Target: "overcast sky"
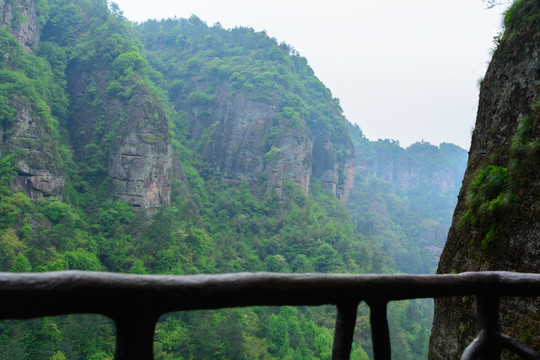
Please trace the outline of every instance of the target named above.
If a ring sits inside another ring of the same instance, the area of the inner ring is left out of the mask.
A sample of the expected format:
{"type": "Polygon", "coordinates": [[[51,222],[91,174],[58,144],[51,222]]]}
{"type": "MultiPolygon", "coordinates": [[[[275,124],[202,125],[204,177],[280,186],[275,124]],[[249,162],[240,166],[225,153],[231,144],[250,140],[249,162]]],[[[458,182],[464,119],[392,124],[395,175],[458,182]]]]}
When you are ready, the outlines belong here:
{"type": "Polygon", "coordinates": [[[479,0],[209,0],[116,0],[125,17],[132,21],[141,22],[149,18],[156,19],[175,17],[186,18],[195,14],[210,26],[219,21],[224,28],[247,26],[259,31],[266,30],[268,35],[291,45],[305,57],[317,76],[341,102],[346,117],[352,122],[358,124],[369,139],[388,138],[398,140],[405,147],[417,141],[424,140],[436,145],[442,142],[451,142],[469,149],[472,129],[475,121],[478,98],[478,81],[485,73],[493,44],[492,39],[500,30],[502,7],[486,10],[485,3],[479,0]]]}

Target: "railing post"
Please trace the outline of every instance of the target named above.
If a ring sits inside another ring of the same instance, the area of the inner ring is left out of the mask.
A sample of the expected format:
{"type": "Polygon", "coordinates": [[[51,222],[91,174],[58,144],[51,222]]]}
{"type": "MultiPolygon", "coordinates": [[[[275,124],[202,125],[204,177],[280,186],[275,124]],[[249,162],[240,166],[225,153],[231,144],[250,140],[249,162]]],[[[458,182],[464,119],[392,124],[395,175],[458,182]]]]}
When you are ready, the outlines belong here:
{"type": "Polygon", "coordinates": [[[351,353],[353,337],[356,323],[357,315],[358,302],[351,304],[343,304],[337,305],[337,312],[336,325],[334,335],[334,341],[332,355],[332,360],[346,360],[350,359],[350,353],[351,353]]]}
{"type": "Polygon", "coordinates": [[[499,296],[491,294],[477,294],[476,299],[476,337],[472,343],[466,348],[460,360],[495,360],[500,358],[502,348],[501,343],[501,336],[499,322],[499,296]]]}
{"type": "Polygon", "coordinates": [[[159,317],[146,314],[140,314],[134,313],[129,315],[120,317],[114,317],[116,328],[116,345],[115,360],[153,360],[153,347],[155,326],[159,317]]]}
{"type": "Polygon", "coordinates": [[[372,338],[374,357],[375,360],[391,360],[391,349],[387,315],[387,300],[379,300],[377,301],[369,301],[367,302],[370,308],[370,321],[372,334],[372,338]]]}
{"type": "Polygon", "coordinates": [[[501,351],[501,347],[499,341],[500,328],[499,323],[499,296],[485,294],[477,296],[477,335],[483,333],[486,338],[486,341],[477,360],[491,360],[500,359],[501,351]]]}

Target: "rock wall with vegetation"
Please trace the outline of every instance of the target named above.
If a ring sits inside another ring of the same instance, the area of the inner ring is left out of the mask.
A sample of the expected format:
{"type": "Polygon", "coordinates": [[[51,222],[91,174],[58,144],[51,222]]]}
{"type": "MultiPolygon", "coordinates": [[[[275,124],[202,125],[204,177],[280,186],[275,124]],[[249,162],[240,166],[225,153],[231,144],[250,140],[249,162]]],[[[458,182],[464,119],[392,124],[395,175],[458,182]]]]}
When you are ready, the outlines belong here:
{"type": "Polygon", "coordinates": [[[40,1],[30,0],[20,1],[0,0],[0,8],[2,16],[0,20],[4,29],[8,29],[19,42],[26,52],[32,52],[37,48],[39,41],[41,28],[47,20],[47,14],[48,10],[46,1],[40,1]]]}
{"type": "Polygon", "coordinates": [[[163,85],[169,90],[170,100],[187,123],[190,131],[188,137],[197,143],[203,156],[212,164],[214,171],[226,181],[234,184],[246,179],[253,186],[266,183],[266,189],[275,189],[281,198],[284,180],[292,180],[308,194],[312,176],[321,180],[323,185],[345,202],[354,178],[355,158],[339,103],[316,77],[304,58],[295,53],[286,43],[278,44],[264,33],[256,33],[246,27],[226,31],[218,25],[210,27],[194,16],[189,19],[172,19],[160,22],[149,21],[139,27],[151,64],[170,81],[163,85]]]}
{"type": "MultiPolygon", "coordinates": [[[[482,82],[477,120],[473,136],[468,166],[446,245],[441,257],[438,273],[451,273],[469,271],[498,270],[525,272],[538,272],[540,264],[538,235],[540,231],[540,183],[538,175],[540,168],[540,2],[533,0],[518,0],[505,12],[505,33],[496,38],[497,46],[485,77],[482,82]]],[[[430,346],[430,355],[434,359],[457,359],[464,348],[474,337],[474,300],[468,297],[436,301],[435,319],[430,346]]],[[[540,348],[538,312],[540,305],[537,299],[503,299],[501,306],[501,324],[503,331],[536,349],[540,348]]]]}

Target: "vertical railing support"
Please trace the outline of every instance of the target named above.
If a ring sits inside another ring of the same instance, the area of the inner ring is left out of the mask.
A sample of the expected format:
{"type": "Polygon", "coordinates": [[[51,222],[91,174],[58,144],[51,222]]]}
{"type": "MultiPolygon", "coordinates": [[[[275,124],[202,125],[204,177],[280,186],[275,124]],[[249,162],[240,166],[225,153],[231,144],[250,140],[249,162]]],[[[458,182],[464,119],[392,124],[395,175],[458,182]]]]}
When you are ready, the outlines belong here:
{"type": "Polygon", "coordinates": [[[358,302],[350,304],[343,304],[337,305],[337,312],[336,325],[334,335],[334,341],[332,355],[332,360],[346,360],[350,359],[350,353],[351,353],[353,337],[356,323],[357,315],[358,302]]]}
{"type": "Polygon", "coordinates": [[[153,347],[155,326],[159,316],[145,315],[141,317],[141,314],[134,313],[130,315],[114,318],[116,329],[116,345],[115,360],[153,360],[153,347]]]}
{"type": "Polygon", "coordinates": [[[370,320],[372,335],[373,351],[375,360],[391,360],[391,350],[390,339],[387,316],[387,301],[383,300],[376,301],[369,301],[367,302],[370,308],[370,320]]]}
{"type": "Polygon", "coordinates": [[[476,338],[465,350],[460,360],[493,360],[500,359],[501,351],[501,338],[499,320],[499,296],[488,294],[477,294],[476,299],[476,338]]]}
{"type": "Polygon", "coordinates": [[[486,339],[478,358],[478,360],[491,360],[500,359],[501,351],[501,347],[499,341],[500,328],[499,321],[499,296],[491,296],[488,294],[483,294],[481,295],[477,295],[477,320],[476,327],[478,336],[483,333],[486,339]]]}

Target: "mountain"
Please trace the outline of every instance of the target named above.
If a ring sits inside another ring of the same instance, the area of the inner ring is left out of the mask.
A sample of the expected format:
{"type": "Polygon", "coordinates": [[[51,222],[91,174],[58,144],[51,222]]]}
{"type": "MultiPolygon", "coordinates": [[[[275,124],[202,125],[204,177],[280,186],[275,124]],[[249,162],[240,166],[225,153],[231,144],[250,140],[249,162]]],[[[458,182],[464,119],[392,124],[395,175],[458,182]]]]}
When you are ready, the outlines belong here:
{"type": "Polygon", "coordinates": [[[355,181],[347,207],[355,220],[359,232],[375,239],[383,247],[385,254],[390,255],[397,270],[408,273],[430,273],[434,271],[440,254],[445,243],[452,214],[455,207],[462,177],[466,167],[467,151],[453,144],[443,143],[437,146],[424,142],[418,142],[406,148],[402,148],[397,141],[386,140],[371,141],[365,137],[358,126],[348,125],[354,146],[357,162],[355,181]]]}
{"type": "MultiPolygon", "coordinates": [[[[481,86],[479,108],[466,173],[446,245],[441,256],[438,273],[451,273],[469,271],[498,270],[525,272],[539,272],[539,250],[538,235],[540,231],[540,184],[538,178],[540,154],[540,1],[522,0],[513,3],[504,15],[505,31],[498,39],[498,45],[481,86]]],[[[474,301],[470,298],[454,298],[436,301],[435,318],[430,344],[430,353],[433,359],[458,359],[465,346],[474,338],[474,301]]],[[[540,326],[535,310],[540,304],[537,299],[506,298],[501,300],[500,313],[502,330],[535,349],[540,349],[540,338],[535,330],[540,326]]]]}
{"type": "MultiPolygon", "coordinates": [[[[208,26],[198,17],[131,24],[114,4],[101,0],[0,0],[0,271],[28,272],[78,270],[152,274],[188,274],[248,271],[301,272],[431,272],[449,223],[464,150],[448,144],[417,143],[406,149],[391,141],[370,141],[344,118],[339,102],[314,74],[307,61],[290,46],[249,28],[223,29],[220,25],[208,26]]],[[[159,322],[156,334],[156,358],[244,359],[327,358],[331,350],[334,308],[282,309],[240,309],[167,315],[159,322]]],[[[107,359],[114,353],[114,325],[104,317],[73,316],[0,323],[0,359],[107,359]]],[[[393,303],[389,317],[396,358],[412,359],[425,354],[430,321],[430,304],[418,301],[393,303]]],[[[368,309],[359,309],[358,329],[352,359],[369,359],[368,309]]]]}
{"type": "Polygon", "coordinates": [[[245,179],[252,185],[266,182],[266,189],[275,189],[279,197],[283,196],[283,180],[293,180],[308,195],[312,176],[320,180],[322,185],[345,202],[353,183],[355,160],[352,146],[338,101],[332,97],[330,91],[316,78],[304,59],[298,55],[286,44],[278,44],[264,33],[256,33],[247,28],[223,29],[219,26],[209,27],[193,15],[190,19],[171,19],[159,22],[149,21],[139,26],[150,64],[171,81],[164,85],[169,92],[169,98],[174,108],[188,124],[188,138],[196,143],[203,158],[211,164],[215,172],[227,183],[236,184],[245,179]]]}

